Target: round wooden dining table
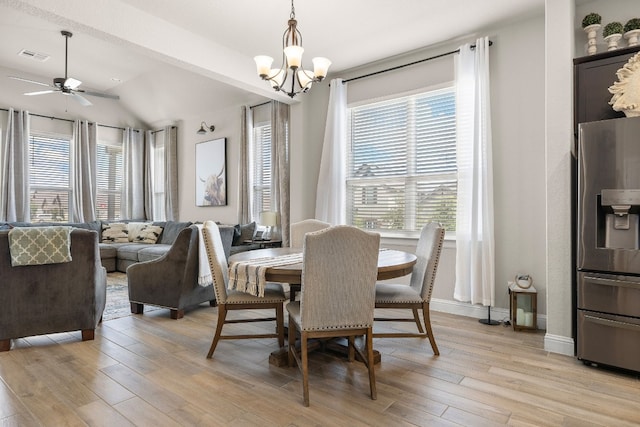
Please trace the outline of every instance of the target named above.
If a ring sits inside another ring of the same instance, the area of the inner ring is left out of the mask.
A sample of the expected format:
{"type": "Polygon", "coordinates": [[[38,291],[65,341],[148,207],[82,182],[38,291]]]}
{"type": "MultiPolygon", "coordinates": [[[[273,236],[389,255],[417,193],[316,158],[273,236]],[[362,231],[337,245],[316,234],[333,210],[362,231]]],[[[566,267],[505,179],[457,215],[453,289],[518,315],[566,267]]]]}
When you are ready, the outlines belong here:
{"type": "MultiPolygon", "coordinates": [[[[415,255],[407,252],[389,249],[381,249],[379,253],[378,264],[378,280],[386,280],[404,276],[410,274],[417,260],[415,255]]],[[[294,297],[294,293],[300,290],[302,270],[302,263],[298,263],[281,266],[269,267],[266,271],[265,277],[267,281],[284,283],[288,283],[292,288],[292,301],[294,297]]],[[[229,258],[229,262],[240,261],[245,262],[257,259],[288,255],[302,252],[302,248],[273,248],[253,250],[239,253],[233,255],[229,258]]]]}
{"type": "MultiPolygon", "coordinates": [[[[410,274],[417,260],[414,254],[397,250],[387,249],[380,249],[378,263],[378,280],[386,280],[404,276],[410,274]]],[[[300,263],[269,267],[265,273],[265,280],[273,282],[288,283],[290,287],[290,300],[294,302],[296,293],[301,290],[302,262],[300,263]]],[[[240,261],[245,262],[265,258],[301,253],[303,248],[269,248],[243,252],[229,256],[229,263],[240,261]]],[[[286,366],[288,363],[287,346],[271,353],[269,363],[276,366],[286,366]]],[[[346,356],[347,348],[344,339],[319,344],[321,348],[341,354],[346,356]]],[[[379,364],[381,359],[379,352],[374,349],[374,362],[379,364]]],[[[312,343],[310,350],[315,347],[312,343]]]]}

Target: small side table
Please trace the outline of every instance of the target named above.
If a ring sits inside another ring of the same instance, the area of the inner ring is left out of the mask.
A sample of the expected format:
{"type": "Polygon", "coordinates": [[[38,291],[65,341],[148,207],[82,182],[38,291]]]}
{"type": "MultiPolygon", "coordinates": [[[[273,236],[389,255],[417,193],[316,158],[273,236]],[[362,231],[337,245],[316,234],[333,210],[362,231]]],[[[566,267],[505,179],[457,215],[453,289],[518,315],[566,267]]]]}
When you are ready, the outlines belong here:
{"type": "Polygon", "coordinates": [[[255,244],[259,245],[260,249],[273,248],[278,248],[282,246],[282,240],[274,239],[270,240],[245,240],[244,243],[247,244],[255,244]]]}
{"type": "Polygon", "coordinates": [[[519,287],[513,282],[509,287],[511,321],[514,331],[533,331],[537,330],[537,290],[532,286],[525,289],[519,287]]]}

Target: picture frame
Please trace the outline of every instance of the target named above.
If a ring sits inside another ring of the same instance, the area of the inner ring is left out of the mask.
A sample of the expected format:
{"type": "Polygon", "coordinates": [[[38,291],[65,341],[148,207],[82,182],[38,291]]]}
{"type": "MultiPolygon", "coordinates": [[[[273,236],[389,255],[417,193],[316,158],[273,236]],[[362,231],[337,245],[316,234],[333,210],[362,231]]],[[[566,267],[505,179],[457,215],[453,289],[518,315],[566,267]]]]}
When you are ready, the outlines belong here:
{"type": "Polygon", "coordinates": [[[218,139],[197,143],[195,147],[195,192],[196,206],[227,206],[226,151],[226,138],[220,138],[218,139]]]}

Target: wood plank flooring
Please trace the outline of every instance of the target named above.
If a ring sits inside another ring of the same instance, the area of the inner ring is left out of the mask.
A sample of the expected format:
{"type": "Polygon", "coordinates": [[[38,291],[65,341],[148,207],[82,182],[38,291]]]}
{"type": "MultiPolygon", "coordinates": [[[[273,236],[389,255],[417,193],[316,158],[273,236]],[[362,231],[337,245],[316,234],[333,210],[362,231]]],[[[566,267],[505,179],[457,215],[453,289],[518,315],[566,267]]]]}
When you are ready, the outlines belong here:
{"type": "MultiPolygon", "coordinates": [[[[378,400],[369,399],[367,370],[360,362],[349,363],[334,356],[315,352],[310,359],[310,408],[303,407],[301,378],[297,368],[278,368],[268,364],[269,353],[277,349],[276,339],[221,341],[211,361],[205,358],[214,330],[217,309],[204,305],[189,311],[182,320],[170,320],[168,309],[106,321],[97,329],[95,341],[81,342],[79,332],[25,338],[14,341],[11,351],[0,353],[0,426],[310,426],[494,426],[640,426],[640,381],[636,375],[585,366],[574,358],[544,352],[543,333],[516,332],[504,326],[485,326],[474,319],[433,312],[433,329],[442,355],[434,358],[427,339],[374,339],[374,347],[382,353],[382,362],[376,369],[378,400]]],[[[226,325],[225,330],[254,331],[273,329],[273,323],[226,325]]],[[[412,323],[376,323],[378,331],[411,330],[412,323]]],[[[387,310],[380,315],[399,316],[387,310]]]]}

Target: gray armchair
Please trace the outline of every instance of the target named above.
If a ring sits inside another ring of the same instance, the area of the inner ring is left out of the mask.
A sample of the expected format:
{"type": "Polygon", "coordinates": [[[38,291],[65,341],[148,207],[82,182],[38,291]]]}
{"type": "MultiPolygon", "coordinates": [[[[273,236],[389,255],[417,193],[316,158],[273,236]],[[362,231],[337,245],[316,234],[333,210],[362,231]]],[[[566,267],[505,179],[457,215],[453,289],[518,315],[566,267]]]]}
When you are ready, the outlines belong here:
{"type": "Polygon", "coordinates": [[[70,249],[72,260],[68,262],[52,264],[12,267],[11,263],[7,230],[0,231],[0,351],[10,350],[11,339],[37,335],[81,330],[82,340],[90,340],[94,338],[94,331],[102,317],[106,301],[106,270],[101,266],[98,244],[98,234],[94,231],[75,229],[70,233],[71,241],[70,249]]]}
{"type": "MultiPolygon", "coordinates": [[[[199,257],[199,230],[195,224],[181,230],[168,252],[158,259],[133,264],[127,268],[128,288],[132,314],[143,314],[144,304],[149,304],[169,308],[172,319],[179,319],[183,317],[185,308],[207,302],[215,306],[215,297],[212,284],[205,287],[198,285],[199,257]]],[[[229,253],[234,229],[228,226],[225,230],[225,237],[224,252],[229,253]]]]}
{"type": "Polygon", "coordinates": [[[290,302],[287,306],[289,317],[289,365],[293,366],[294,358],[302,373],[304,406],[309,406],[308,371],[308,340],[315,338],[348,337],[349,349],[349,361],[353,361],[356,350],[368,368],[371,399],[377,399],[375,383],[374,362],[372,343],[372,329],[374,313],[375,285],[377,277],[380,236],[348,226],[338,226],[306,234],[304,244],[302,282],[300,296],[300,301],[290,302]],[[365,353],[355,345],[355,336],[365,335],[365,353]],[[296,332],[300,333],[300,354],[297,352],[296,341],[296,332]]]}

